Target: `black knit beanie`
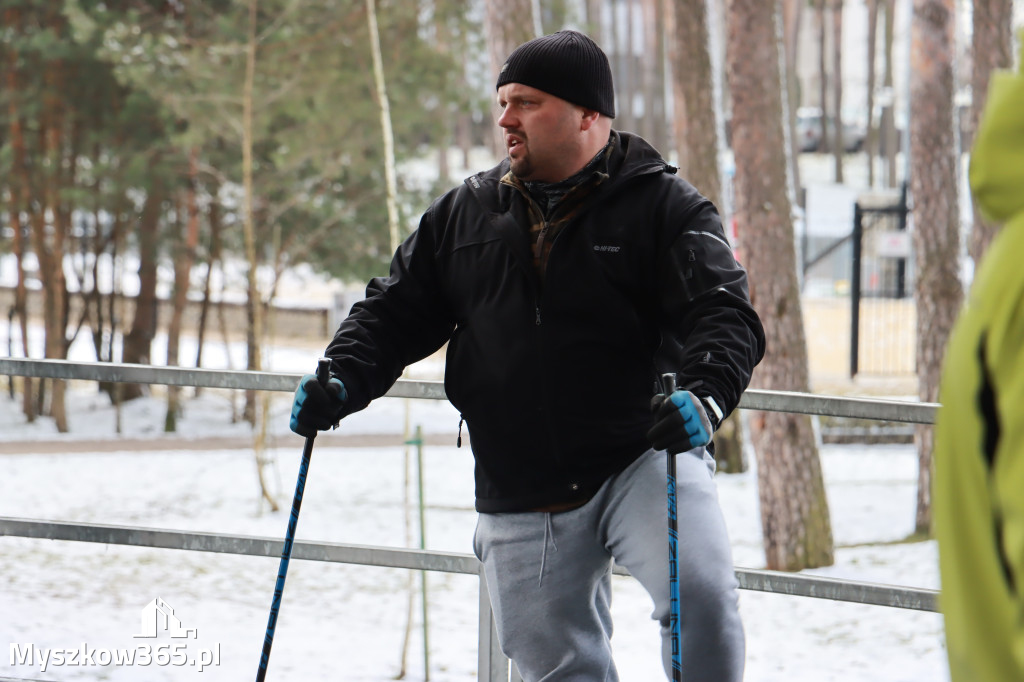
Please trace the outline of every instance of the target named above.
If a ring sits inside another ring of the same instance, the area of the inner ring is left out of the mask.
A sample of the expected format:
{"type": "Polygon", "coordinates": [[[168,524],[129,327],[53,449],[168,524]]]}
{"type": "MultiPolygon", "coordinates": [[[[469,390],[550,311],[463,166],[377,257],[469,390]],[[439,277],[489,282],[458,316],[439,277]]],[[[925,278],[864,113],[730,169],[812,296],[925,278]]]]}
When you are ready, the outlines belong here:
{"type": "Polygon", "coordinates": [[[512,82],[533,87],[580,106],[597,111],[611,118],[615,118],[614,90],[611,70],[607,56],[593,40],[584,34],[569,29],[528,41],[519,46],[509,55],[498,76],[496,88],[512,82]]]}

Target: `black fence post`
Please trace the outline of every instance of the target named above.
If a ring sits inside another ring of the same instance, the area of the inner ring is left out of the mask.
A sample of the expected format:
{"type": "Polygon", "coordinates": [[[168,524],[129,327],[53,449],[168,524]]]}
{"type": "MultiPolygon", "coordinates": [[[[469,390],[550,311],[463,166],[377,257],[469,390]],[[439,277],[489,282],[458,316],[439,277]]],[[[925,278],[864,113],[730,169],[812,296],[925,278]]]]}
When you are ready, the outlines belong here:
{"type": "MultiPolygon", "coordinates": [[[[901,186],[900,198],[898,206],[898,230],[902,232],[907,230],[908,205],[907,182],[903,182],[901,186]]],[[[906,297],[906,258],[898,258],[896,265],[896,292],[897,298],[902,298],[906,297]]]]}
{"type": "Polygon", "coordinates": [[[851,288],[850,377],[854,378],[858,373],[860,312],[861,280],[862,242],[863,232],[863,211],[858,201],[854,206],[853,233],[851,237],[852,257],[851,288]]]}

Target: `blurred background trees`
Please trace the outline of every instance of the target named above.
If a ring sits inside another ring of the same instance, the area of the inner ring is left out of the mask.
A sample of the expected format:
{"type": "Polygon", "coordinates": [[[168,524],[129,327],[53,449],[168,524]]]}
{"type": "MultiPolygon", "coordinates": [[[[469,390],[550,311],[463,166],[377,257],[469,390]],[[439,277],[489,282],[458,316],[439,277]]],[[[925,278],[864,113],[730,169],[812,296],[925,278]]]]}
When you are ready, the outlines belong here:
{"type": "MultiPolygon", "coordinates": [[[[794,251],[806,181],[797,162],[803,149],[831,155],[831,182],[840,183],[850,174],[852,149],[863,149],[868,189],[910,185],[919,313],[917,368],[923,400],[932,400],[947,329],[960,305],[960,274],[982,255],[996,227],[959,220],[960,171],[992,69],[1012,66],[1014,0],[515,0],[377,0],[376,13],[394,144],[388,160],[365,0],[0,0],[0,274],[8,294],[9,353],[28,356],[34,343],[49,358],[65,358],[74,338],[88,335],[96,361],[202,365],[203,343],[229,290],[245,292],[247,367],[259,369],[262,341],[274,335],[274,301],[282,273],[301,264],[353,284],[385,272],[391,253],[386,169],[394,162],[400,237],[409,233],[431,198],[476,169],[471,151],[490,164],[504,155],[493,122],[493,74],[515,44],[568,26],[589,32],[610,55],[618,98],[615,128],[643,134],[720,206],[736,250],[751,271],[756,305],[774,330],[769,348],[786,347],[785,357],[770,354],[755,380],[764,388],[807,390],[807,352],[801,340],[800,267],[794,251]],[[190,299],[199,305],[197,357],[182,358],[183,314],[190,299]],[[158,327],[167,335],[166,356],[153,357],[158,327]]],[[[781,546],[779,566],[829,562],[827,516],[815,510],[817,456],[808,424],[792,417],[754,429],[764,476],[789,468],[807,477],[805,518],[765,525],[766,545],[781,546]],[[796,547],[809,531],[826,549],[808,552],[796,547]],[[766,455],[780,438],[778,462],[766,455]],[[826,524],[794,531],[798,523],[826,524]]],[[[62,381],[24,381],[21,401],[27,419],[46,413],[67,430],[62,381]]],[[[930,440],[922,435],[919,527],[927,526],[930,440]]],[[[739,428],[719,445],[728,471],[744,468],[739,428]]],[[[143,394],[147,387],[116,384],[104,387],[116,401],[143,394]]],[[[178,393],[170,391],[166,428],[173,431],[178,393]]],[[[257,420],[251,395],[242,416],[257,420]]]]}

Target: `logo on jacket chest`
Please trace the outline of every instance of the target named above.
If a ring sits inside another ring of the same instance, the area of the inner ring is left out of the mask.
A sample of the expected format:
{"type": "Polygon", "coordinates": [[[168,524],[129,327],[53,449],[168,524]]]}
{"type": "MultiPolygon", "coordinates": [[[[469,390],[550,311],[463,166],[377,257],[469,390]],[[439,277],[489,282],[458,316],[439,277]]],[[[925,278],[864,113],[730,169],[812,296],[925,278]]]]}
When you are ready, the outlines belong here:
{"type": "Polygon", "coordinates": [[[621,246],[611,245],[594,245],[593,250],[600,253],[619,253],[621,249],[621,246]]]}

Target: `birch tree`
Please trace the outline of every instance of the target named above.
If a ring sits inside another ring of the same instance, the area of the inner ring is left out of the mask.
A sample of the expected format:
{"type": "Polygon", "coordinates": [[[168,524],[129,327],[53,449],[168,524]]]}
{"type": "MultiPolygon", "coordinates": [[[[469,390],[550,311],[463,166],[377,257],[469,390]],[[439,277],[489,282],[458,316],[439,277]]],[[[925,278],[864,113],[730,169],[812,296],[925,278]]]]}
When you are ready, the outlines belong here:
{"type": "MultiPolygon", "coordinates": [[[[750,277],[752,301],[764,325],[767,339],[766,355],[754,373],[752,383],[755,388],[807,392],[810,388],[807,347],[800,302],[791,201],[786,178],[786,152],[783,135],[779,40],[779,3],[762,0],[732,0],[728,14],[728,81],[733,100],[733,147],[736,165],[735,188],[736,219],[743,246],[742,256],[750,277]]],[[[751,430],[758,459],[758,480],[766,564],[769,569],[796,570],[834,563],[831,523],[819,457],[810,416],[764,411],[751,417],[751,430]]]]}

